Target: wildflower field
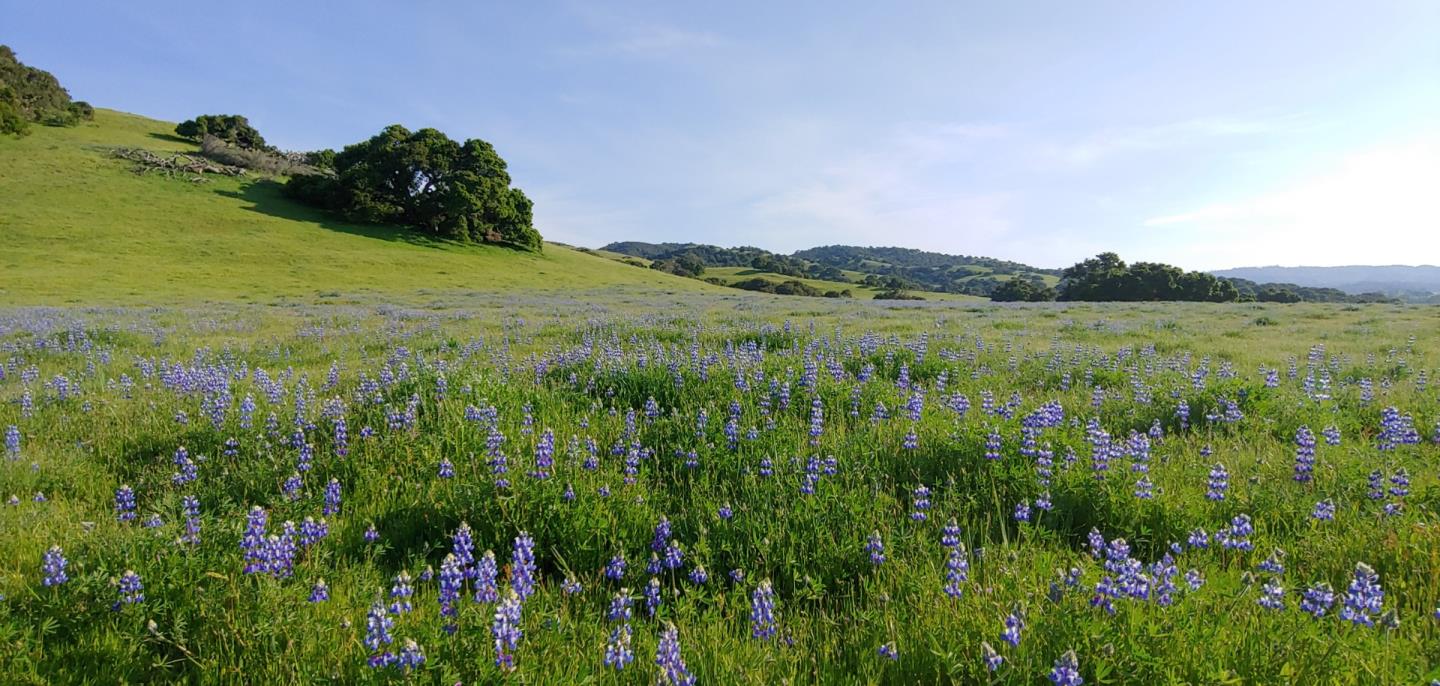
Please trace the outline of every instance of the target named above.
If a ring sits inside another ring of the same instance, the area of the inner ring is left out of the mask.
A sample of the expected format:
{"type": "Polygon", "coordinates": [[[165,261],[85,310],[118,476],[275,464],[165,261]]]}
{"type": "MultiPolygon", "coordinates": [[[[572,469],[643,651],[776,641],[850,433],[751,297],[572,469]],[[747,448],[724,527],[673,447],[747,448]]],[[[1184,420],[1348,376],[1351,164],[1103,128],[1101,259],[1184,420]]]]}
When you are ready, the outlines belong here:
{"type": "Polygon", "coordinates": [[[0,498],[0,683],[529,683],[1428,684],[1440,669],[1440,310],[1402,306],[1108,305],[1025,307],[835,302],[692,294],[634,303],[598,295],[582,299],[477,297],[449,308],[216,306],[203,309],[11,309],[0,311],[0,498]]]}

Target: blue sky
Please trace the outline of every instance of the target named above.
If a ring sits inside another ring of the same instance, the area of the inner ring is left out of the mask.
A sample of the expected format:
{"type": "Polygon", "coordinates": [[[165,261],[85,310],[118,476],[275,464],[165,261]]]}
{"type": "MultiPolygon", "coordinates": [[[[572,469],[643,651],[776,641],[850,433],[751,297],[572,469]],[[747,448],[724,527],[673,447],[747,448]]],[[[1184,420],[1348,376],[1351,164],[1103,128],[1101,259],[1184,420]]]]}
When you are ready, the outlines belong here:
{"type": "Polygon", "coordinates": [[[787,251],[824,244],[898,245],[1062,267],[1102,250],[1199,269],[1262,264],[1440,263],[1440,2],[848,2],[601,3],[373,2],[114,3],[0,0],[0,41],[14,47],[23,61],[53,71],[76,97],[104,106],[176,121],[204,113],[245,113],[271,142],[292,150],[344,146],[395,122],[493,142],[536,205],[537,226],[547,238],[594,247],[614,240],[695,241],[787,251]]]}

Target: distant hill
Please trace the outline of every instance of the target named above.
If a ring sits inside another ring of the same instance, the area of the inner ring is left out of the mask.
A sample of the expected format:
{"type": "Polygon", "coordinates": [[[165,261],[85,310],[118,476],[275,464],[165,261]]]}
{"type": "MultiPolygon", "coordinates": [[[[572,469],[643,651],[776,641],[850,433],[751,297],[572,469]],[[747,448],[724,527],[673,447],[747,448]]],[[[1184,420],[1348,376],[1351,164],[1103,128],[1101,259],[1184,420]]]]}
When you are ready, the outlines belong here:
{"type": "Polygon", "coordinates": [[[868,247],[832,245],[798,251],[791,256],[826,266],[885,277],[897,277],[934,291],[988,296],[1001,283],[1011,278],[1026,278],[1052,286],[1058,282],[1061,270],[1039,268],[1015,262],[985,257],[946,254],[899,247],[868,247]]]}
{"type": "Polygon", "coordinates": [[[701,269],[749,267],[767,273],[832,282],[862,284],[881,289],[903,289],[941,293],[987,296],[1002,283],[1013,278],[1025,278],[1051,286],[1058,282],[1060,270],[1044,269],[993,258],[945,254],[893,247],[824,246],[783,255],[748,246],[730,248],[694,243],[653,243],[626,241],[603,246],[603,251],[651,260],[658,269],[699,277],[701,269]]]}
{"type": "Polygon", "coordinates": [[[1283,267],[1279,266],[1247,267],[1213,271],[1216,276],[1244,279],[1262,283],[1287,283],[1307,287],[1332,288],[1353,294],[1377,292],[1414,300],[1440,293],[1440,266],[1427,265],[1411,266],[1402,265],[1368,266],[1357,265],[1329,267],[1283,267]]]}

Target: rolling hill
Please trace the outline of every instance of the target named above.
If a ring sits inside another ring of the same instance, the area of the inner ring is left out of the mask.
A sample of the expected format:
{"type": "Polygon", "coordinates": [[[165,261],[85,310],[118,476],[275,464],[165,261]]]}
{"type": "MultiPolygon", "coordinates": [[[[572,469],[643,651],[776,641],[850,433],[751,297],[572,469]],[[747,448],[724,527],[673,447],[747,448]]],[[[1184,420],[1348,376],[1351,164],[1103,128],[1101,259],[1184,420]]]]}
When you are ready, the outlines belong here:
{"type": "Polygon", "coordinates": [[[705,265],[705,277],[729,275],[716,270],[754,268],[758,272],[793,278],[806,278],[839,283],[863,284],[878,292],[884,283],[899,279],[910,290],[986,297],[1000,284],[1012,278],[1026,278],[1051,287],[1058,283],[1061,270],[1045,269],[993,258],[938,253],[894,247],[823,246],[783,255],[748,246],[730,248],[694,243],[654,243],[623,241],[605,245],[600,252],[655,262],[688,259],[705,265]]]}
{"type": "Polygon", "coordinates": [[[190,152],[196,146],[172,135],[174,124],[109,110],[96,110],[94,121],[71,128],[36,126],[25,138],[0,137],[0,274],[0,304],[48,305],[169,304],[220,301],[274,302],[292,300],[316,301],[433,300],[448,295],[495,291],[546,292],[629,289],[639,292],[732,292],[710,284],[624,264],[555,243],[538,255],[492,246],[439,242],[396,228],[346,223],[282,197],[277,180],[212,176],[204,183],[132,172],[128,163],[109,156],[116,146],[141,147],[158,152],[190,152]]]}

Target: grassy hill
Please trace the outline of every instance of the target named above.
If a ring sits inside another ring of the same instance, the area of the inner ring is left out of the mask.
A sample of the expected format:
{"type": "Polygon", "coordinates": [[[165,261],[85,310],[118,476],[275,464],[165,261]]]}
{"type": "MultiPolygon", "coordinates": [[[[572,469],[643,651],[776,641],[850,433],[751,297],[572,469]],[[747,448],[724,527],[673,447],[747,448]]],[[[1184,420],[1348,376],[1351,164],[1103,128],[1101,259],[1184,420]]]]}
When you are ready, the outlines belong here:
{"type": "Polygon", "coordinates": [[[540,256],[491,246],[460,245],[431,240],[400,229],[346,223],[282,197],[277,181],[214,176],[207,184],[131,172],[127,162],[110,158],[109,149],[118,146],[141,147],[157,151],[190,151],[196,146],[171,135],[173,124],[108,110],[97,110],[94,121],[74,128],[33,127],[30,137],[0,139],[0,274],[0,304],[159,304],[216,301],[282,302],[293,298],[312,301],[431,300],[449,294],[504,291],[581,291],[598,289],[667,292],[697,291],[726,292],[720,287],[624,264],[551,243],[540,256]]]}

